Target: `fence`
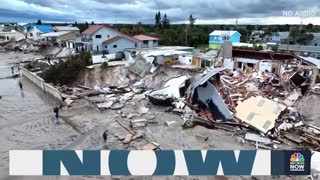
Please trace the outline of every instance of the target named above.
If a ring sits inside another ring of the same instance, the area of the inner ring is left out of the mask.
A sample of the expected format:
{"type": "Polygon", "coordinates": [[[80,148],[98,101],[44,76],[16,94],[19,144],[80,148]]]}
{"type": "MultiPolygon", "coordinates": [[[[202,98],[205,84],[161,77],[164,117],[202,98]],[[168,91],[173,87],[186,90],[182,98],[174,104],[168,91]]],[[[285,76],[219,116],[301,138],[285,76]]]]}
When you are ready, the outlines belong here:
{"type": "Polygon", "coordinates": [[[24,68],[22,68],[22,76],[26,77],[28,79],[38,86],[41,89],[45,92],[53,96],[59,100],[62,101],[62,99],[60,91],[54,87],[46,83],[45,82],[44,80],[35,74],[31,72],[24,68]]]}

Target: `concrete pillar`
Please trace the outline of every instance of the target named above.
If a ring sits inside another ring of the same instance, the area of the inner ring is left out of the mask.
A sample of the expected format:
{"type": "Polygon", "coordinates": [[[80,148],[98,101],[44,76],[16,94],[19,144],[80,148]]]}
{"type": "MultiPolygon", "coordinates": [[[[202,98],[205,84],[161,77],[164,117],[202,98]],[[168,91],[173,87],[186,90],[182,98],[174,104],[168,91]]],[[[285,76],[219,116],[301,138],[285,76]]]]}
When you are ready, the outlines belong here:
{"type": "Polygon", "coordinates": [[[319,72],[319,69],[316,67],[314,67],[313,70],[313,75],[312,86],[314,86],[316,81],[317,76],[319,72]]]}

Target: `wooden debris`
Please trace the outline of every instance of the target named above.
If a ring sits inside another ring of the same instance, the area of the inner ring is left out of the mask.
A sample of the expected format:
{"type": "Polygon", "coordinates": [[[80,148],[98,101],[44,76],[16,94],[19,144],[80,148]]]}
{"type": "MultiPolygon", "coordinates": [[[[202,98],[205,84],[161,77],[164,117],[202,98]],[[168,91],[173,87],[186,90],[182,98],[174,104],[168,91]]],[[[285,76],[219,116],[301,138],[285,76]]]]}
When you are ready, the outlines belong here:
{"type": "Polygon", "coordinates": [[[117,119],[116,122],[122,127],[128,131],[129,133],[134,134],[134,132],[124,125],[117,119]]]}
{"type": "Polygon", "coordinates": [[[129,134],[127,134],[123,142],[124,144],[128,144],[131,140],[133,136],[130,132],[129,134]]]}

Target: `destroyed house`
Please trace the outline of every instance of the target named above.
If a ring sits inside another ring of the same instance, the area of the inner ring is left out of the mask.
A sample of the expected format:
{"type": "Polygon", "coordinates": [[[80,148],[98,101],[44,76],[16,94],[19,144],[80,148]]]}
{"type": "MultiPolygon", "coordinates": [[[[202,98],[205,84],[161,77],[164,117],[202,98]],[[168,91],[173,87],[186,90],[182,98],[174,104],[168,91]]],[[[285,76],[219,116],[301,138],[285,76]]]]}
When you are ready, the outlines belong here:
{"type": "Polygon", "coordinates": [[[234,69],[245,70],[248,68],[261,72],[267,71],[270,72],[280,75],[281,69],[284,64],[298,65],[298,62],[302,59],[292,54],[272,52],[258,51],[242,49],[233,49],[232,51],[234,63],[234,69]]]}

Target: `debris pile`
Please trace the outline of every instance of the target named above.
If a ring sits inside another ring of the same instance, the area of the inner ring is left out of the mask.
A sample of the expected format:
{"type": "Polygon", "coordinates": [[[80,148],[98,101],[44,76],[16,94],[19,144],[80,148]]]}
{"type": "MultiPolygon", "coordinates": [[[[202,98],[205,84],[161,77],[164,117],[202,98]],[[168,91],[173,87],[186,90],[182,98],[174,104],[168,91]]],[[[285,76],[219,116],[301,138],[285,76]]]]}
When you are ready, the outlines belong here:
{"type": "Polygon", "coordinates": [[[213,129],[222,129],[231,132],[242,137],[243,141],[252,142],[257,148],[270,149],[284,148],[284,145],[294,148],[309,148],[315,150],[320,150],[319,128],[306,123],[295,106],[296,102],[307,93],[309,89],[313,91],[319,91],[319,85],[309,88],[309,83],[307,79],[300,75],[299,70],[293,70],[285,71],[281,76],[266,71],[262,72],[256,72],[249,68],[243,72],[233,72],[224,68],[213,68],[207,70],[191,81],[192,78],[187,75],[183,75],[170,79],[164,83],[164,87],[153,91],[147,94],[151,103],[156,105],[169,106],[168,111],[179,113],[184,121],[183,128],[191,128],[200,125],[213,129]]]}

